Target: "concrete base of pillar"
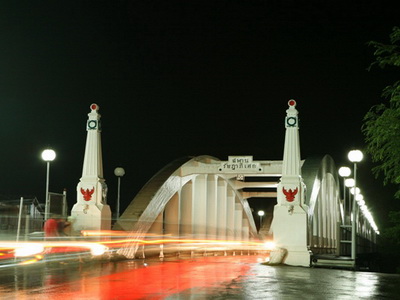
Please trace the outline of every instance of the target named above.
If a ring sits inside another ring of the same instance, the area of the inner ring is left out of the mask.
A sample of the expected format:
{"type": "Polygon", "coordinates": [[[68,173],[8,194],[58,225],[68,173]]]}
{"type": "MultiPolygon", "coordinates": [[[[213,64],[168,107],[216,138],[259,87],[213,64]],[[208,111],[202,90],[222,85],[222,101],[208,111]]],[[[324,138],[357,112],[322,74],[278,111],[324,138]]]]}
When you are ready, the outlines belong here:
{"type": "Polygon", "coordinates": [[[287,255],[283,262],[285,264],[295,266],[303,266],[310,267],[310,261],[311,253],[308,249],[307,234],[308,236],[307,212],[308,208],[297,205],[293,206],[283,205],[276,205],[274,209],[273,223],[272,224],[271,229],[273,233],[274,241],[278,247],[283,248],[287,250],[287,255]]]}
{"type": "Polygon", "coordinates": [[[311,257],[311,252],[307,250],[309,249],[305,249],[302,251],[298,251],[287,249],[288,251],[287,255],[283,263],[287,265],[294,266],[299,266],[310,267],[311,263],[310,259],[311,257]]]}
{"type": "Polygon", "coordinates": [[[112,217],[111,212],[109,205],[94,205],[82,204],[76,203],[73,207],[71,212],[72,222],[72,230],[74,234],[79,234],[81,230],[111,230],[111,221],[112,217]]]}

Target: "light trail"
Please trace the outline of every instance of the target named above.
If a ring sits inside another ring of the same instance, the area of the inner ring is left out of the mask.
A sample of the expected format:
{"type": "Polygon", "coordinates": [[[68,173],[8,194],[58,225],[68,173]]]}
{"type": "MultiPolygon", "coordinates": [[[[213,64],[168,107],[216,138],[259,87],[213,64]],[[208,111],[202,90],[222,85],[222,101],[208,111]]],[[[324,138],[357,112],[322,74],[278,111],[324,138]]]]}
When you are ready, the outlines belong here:
{"type": "MultiPolygon", "coordinates": [[[[127,232],[121,231],[82,231],[82,238],[87,239],[84,241],[68,241],[62,240],[35,242],[0,242],[0,262],[4,259],[17,258],[21,260],[18,264],[30,264],[41,261],[45,258],[55,254],[65,254],[65,259],[68,259],[70,254],[84,252],[93,256],[109,255],[112,249],[124,247],[128,247],[135,244],[143,249],[151,249],[154,254],[155,250],[160,252],[160,257],[162,252],[199,251],[205,251],[209,252],[216,251],[257,251],[268,252],[272,250],[275,246],[271,240],[266,242],[260,241],[222,240],[214,239],[175,238],[170,235],[163,236],[150,234],[141,239],[127,237],[127,232]],[[153,247],[160,247],[158,250],[153,247]]],[[[76,255],[71,257],[76,259],[76,255]]]]}

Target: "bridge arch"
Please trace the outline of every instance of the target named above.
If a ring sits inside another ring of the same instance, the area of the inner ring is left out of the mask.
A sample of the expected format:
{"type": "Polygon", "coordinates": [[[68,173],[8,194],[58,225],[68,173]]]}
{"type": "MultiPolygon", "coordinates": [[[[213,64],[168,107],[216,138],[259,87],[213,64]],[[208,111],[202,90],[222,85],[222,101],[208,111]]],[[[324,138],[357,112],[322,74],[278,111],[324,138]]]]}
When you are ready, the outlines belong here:
{"type": "MultiPolygon", "coordinates": [[[[216,167],[221,162],[212,156],[199,156],[192,158],[186,157],[173,161],[151,178],[139,192],[115,224],[114,229],[132,232],[132,238],[141,239],[149,233],[157,235],[168,235],[178,238],[184,237],[202,239],[235,240],[247,241],[256,237],[257,232],[250,208],[247,201],[235,188],[230,176],[219,173],[216,167]]],[[[122,248],[119,252],[127,257],[134,257],[137,250],[137,245],[132,244],[122,248]]]]}
{"type": "MultiPolygon", "coordinates": [[[[277,200],[277,188],[282,170],[282,161],[252,161],[256,167],[242,172],[235,169],[232,173],[223,169],[228,163],[211,156],[185,157],[171,162],[150,179],[135,197],[116,223],[113,229],[130,232],[130,238],[143,240],[149,233],[159,237],[167,235],[176,238],[248,241],[273,238],[276,227],[269,231],[269,222],[264,222],[258,235],[253,215],[248,200],[252,202],[255,198],[266,199],[270,203],[277,200]]],[[[306,187],[304,205],[306,212],[306,226],[304,233],[308,248],[314,254],[349,254],[349,244],[341,244],[341,240],[348,240],[348,236],[351,232],[347,225],[349,217],[343,209],[340,191],[340,184],[335,163],[329,155],[318,157],[312,157],[300,162],[303,181],[306,187]]],[[[120,249],[119,253],[129,258],[135,257],[138,248],[137,241],[120,249]]],[[[369,239],[369,231],[363,227],[363,220],[359,221],[359,232],[363,229],[364,235],[369,239]]],[[[292,227],[285,229],[283,234],[299,235],[292,227]]],[[[291,214],[286,209],[283,215],[291,214]]],[[[274,214],[273,221],[278,220],[274,214]]]]}
{"type": "Polygon", "coordinates": [[[306,199],[305,203],[308,207],[308,232],[309,246],[313,253],[336,253],[339,247],[338,232],[339,225],[343,223],[343,210],[341,209],[340,184],[336,167],[334,161],[328,154],[322,157],[313,157],[306,159],[302,168],[302,174],[304,182],[307,188],[306,193],[306,199]]]}

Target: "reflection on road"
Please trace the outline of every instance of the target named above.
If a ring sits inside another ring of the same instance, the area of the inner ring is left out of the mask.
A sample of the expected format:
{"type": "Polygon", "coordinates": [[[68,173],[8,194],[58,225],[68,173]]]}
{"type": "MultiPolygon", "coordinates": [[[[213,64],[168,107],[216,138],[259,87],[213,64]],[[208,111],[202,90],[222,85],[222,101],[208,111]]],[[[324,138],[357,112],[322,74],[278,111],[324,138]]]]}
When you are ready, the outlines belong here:
{"type": "Polygon", "coordinates": [[[0,273],[0,299],[55,299],[59,300],[68,299],[384,299],[397,299],[400,292],[400,275],[369,273],[330,269],[264,265],[265,256],[237,256],[203,256],[180,258],[176,257],[160,260],[161,258],[128,260],[113,262],[66,263],[62,262],[41,263],[4,269],[0,273]]]}
{"type": "Polygon", "coordinates": [[[155,260],[125,261],[114,263],[99,264],[93,268],[88,268],[82,265],[74,266],[63,265],[45,266],[30,266],[30,272],[24,272],[25,268],[19,268],[13,275],[14,283],[10,279],[7,284],[0,292],[1,298],[9,296],[18,299],[27,299],[33,296],[37,299],[97,299],[163,299],[168,295],[172,295],[180,293],[191,294],[207,293],[214,288],[220,287],[222,283],[227,283],[246,275],[250,268],[249,263],[256,263],[258,259],[265,258],[253,256],[226,256],[216,257],[199,257],[195,259],[184,259],[160,262],[155,260]],[[36,274],[33,278],[30,274],[36,274]]]}

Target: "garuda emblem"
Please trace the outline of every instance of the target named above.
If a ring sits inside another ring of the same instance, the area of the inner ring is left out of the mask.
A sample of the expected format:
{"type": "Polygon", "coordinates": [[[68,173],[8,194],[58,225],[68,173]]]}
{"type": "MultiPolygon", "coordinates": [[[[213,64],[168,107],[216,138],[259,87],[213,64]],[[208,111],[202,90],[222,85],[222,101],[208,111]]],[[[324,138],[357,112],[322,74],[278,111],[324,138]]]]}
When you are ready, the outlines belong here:
{"type": "Polygon", "coordinates": [[[292,190],[293,189],[286,190],[283,186],[283,190],[282,190],[285,196],[287,201],[289,202],[293,202],[297,193],[298,193],[298,189],[296,186],[296,189],[292,190]]]}
{"type": "Polygon", "coordinates": [[[91,190],[87,189],[85,191],[82,187],[80,190],[82,194],[85,201],[90,201],[94,192],[94,186],[91,190]]]}

